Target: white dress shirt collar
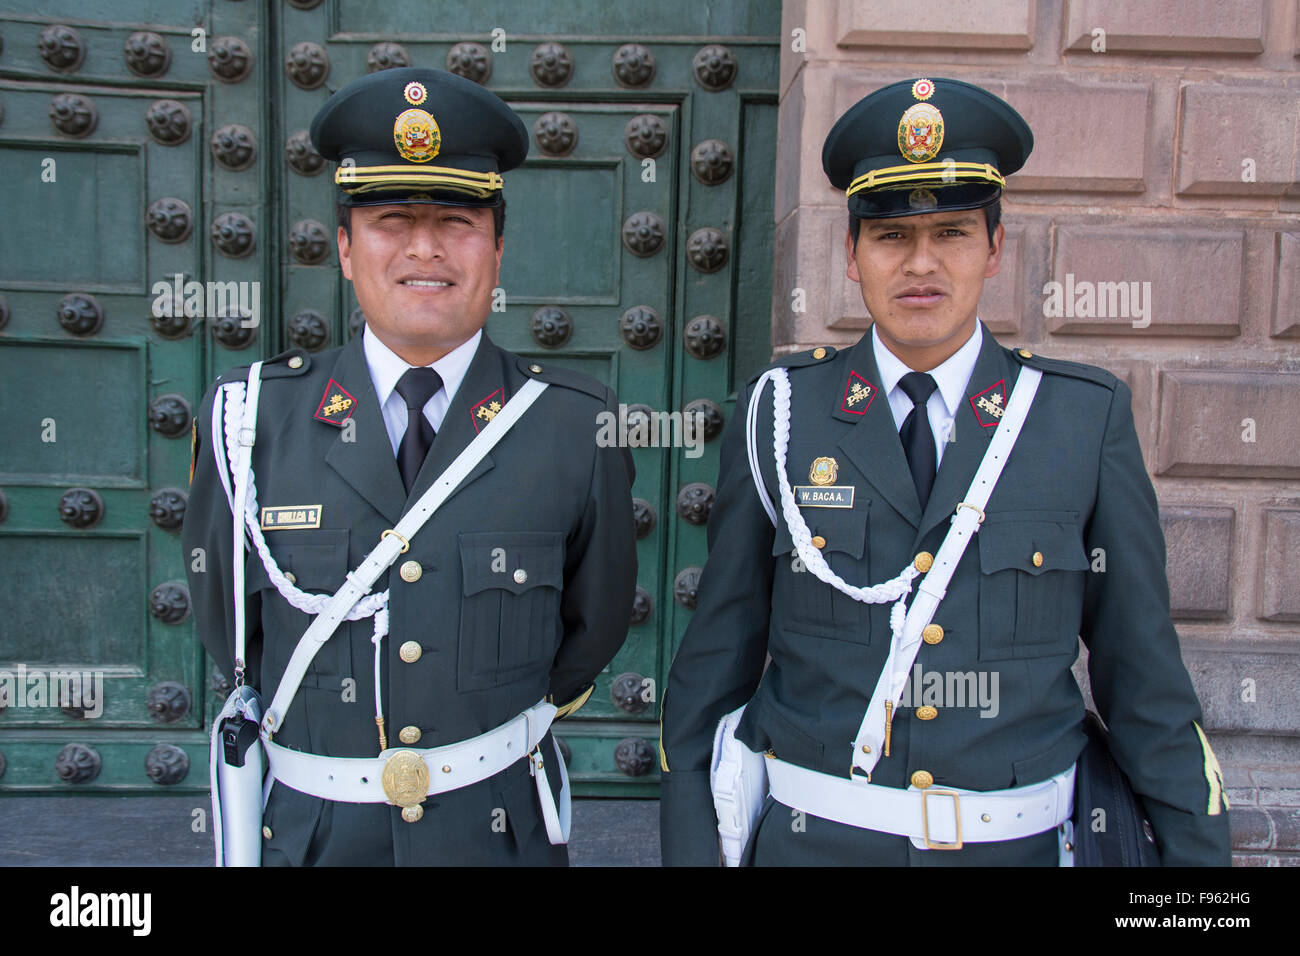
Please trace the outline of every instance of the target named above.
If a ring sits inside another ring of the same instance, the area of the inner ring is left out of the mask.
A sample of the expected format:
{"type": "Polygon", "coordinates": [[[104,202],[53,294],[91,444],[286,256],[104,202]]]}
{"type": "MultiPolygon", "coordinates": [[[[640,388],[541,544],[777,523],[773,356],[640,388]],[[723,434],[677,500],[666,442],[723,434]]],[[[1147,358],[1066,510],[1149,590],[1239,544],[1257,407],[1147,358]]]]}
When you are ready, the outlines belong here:
{"type": "MultiPolygon", "coordinates": [[[[934,378],[949,417],[956,415],[978,358],[982,345],[982,323],[977,319],[975,330],[965,343],[950,357],[928,373],[934,378]]],[[[873,322],[872,331],[874,356],[881,379],[881,386],[887,396],[892,396],[901,378],[912,370],[888,349],[881,340],[873,322]]],[[[912,404],[909,398],[907,404],[909,410],[912,404]]]]}
{"type": "MultiPolygon", "coordinates": [[[[412,367],[388,347],[366,327],[363,334],[363,349],[383,420],[394,454],[408,425],[409,415],[403,400],[394,390],[398,380],[412,367]]],[[[452,398],[462,383],[482,338],[482,331],[478,330],[470,339],[430,365],[440,376],[444,385],[428,401],[422,410],[435,432],[441,431],[452,398]]]]}
{"type": "MultiPolygon", "coordinates": [[[[377,398],[381,407],[387,403],[400,377],[413,367],[390,349],[366,326],[363,333],[363,345],[365,357],[377,398]]],[[[428,366],[439,374],[448,403],[454,396],[470,365],[482,336],[480,329],[468,340],[428,366]]]]}

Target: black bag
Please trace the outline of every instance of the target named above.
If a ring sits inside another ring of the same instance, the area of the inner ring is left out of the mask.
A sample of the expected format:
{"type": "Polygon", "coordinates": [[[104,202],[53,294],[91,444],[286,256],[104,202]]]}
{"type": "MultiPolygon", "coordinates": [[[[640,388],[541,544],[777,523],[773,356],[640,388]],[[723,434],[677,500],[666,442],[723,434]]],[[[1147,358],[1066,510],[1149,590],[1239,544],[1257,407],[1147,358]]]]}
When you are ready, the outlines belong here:
{"type": "Polygon", "coordinates": [[[1073,820],[1075,841],[1074,866],[1159,866],[1160,862],[1149,822],[1145,819],[1140,803],[1133,792],[1128,780],[1111,755],[1108,734],[1097,714],[1087,710],[1083,724],[1087,742],[1078,760],[1076,774],[1075,808],[1073,820]],[[1099,809],[1104,811],[1105,828],[1099,832],[1093,830],[1094,813],[1099,809]]]}

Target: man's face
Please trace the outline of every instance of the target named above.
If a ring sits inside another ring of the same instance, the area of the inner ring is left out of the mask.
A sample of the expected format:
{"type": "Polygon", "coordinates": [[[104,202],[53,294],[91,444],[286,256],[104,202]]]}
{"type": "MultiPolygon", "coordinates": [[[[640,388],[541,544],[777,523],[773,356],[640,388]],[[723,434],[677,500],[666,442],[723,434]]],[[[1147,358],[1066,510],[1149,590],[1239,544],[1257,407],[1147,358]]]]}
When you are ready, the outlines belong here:
{"type": "Polygon", "coordinates": [[[1004,230],[999,223],[991,247],[983,209],[862,221],[855,252],[851,236],[846,236],[847,277],[858,283],[883,343],[902,358],[905,353],[946,358],[974,332],[983,281],[998,274],[1004,230]]]}
{"type": "Polygon", "coordinates": [[[351,241],[340,226],[337,238],[342,271],[353,282],[357,300],[371,329],[387,346],[407,358],[406,352],[422,358],[437,351],[432,361],[464,342],[485,325],[498,279],[504,241],[495,239],[491,209],[427,204],[393,204],[354,207],[351,212],[351,241]]]}

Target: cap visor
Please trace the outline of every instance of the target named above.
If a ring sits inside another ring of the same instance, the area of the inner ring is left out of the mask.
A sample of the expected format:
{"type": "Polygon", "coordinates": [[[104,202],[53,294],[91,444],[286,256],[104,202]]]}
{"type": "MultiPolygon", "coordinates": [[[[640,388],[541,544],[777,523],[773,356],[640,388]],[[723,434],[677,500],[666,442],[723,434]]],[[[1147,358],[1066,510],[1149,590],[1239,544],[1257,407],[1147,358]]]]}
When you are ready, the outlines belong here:
{"type": "Polygon", "coordinates": [[[863,219],[891,218],[981,208],[998,200],[1002,193],[1001,187],[990,183],[973,183],[936,186],[931,183],[913,186],[903,185],[855,193],[847,199],[848,210],[854,215],[863,219]]]}

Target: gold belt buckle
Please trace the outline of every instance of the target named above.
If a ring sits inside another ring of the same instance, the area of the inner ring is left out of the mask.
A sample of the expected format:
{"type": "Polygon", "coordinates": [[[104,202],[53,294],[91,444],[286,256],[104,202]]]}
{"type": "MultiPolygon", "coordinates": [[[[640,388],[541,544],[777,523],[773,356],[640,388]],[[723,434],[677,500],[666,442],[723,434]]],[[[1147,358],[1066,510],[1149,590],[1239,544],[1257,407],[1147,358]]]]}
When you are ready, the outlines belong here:
{"type": "Polygon", "coordinates": [[[403,817],[409,822],[417,821],[422,814],[420,806],[428,794],[430,780],[428,766],[418,754],[411,750],[403,749],[394,752],[385,763],[381,778],[382,788],[391,805],[403,807],[403,817]]]}
{"type": "Polygon", "coordinates": [[[923,839],[927,849],[950,850],[960,850],[963,846],[960,813],[960,798],[958,793],[952,790],[932,789],[928,788],[920,791],[922,798],[923,839]],[[956,842],[950,843],[932,841],[929,834],[927,800],[930,795],[949,796],[954,800],[954,810],[956,822],[956,842]]]}

